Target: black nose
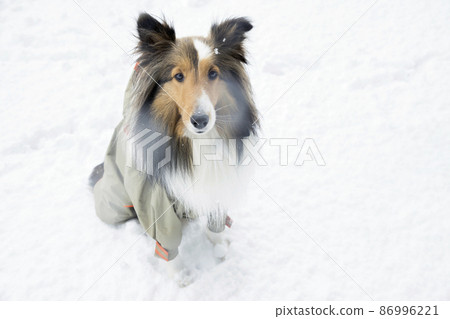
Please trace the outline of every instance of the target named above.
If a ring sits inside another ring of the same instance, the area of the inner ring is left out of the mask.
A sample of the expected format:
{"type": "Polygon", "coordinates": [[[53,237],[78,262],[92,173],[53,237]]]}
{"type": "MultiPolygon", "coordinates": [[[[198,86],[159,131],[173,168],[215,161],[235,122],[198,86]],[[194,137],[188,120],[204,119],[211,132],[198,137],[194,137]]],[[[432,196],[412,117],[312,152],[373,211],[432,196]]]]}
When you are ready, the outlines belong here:
{"type": "Polygon", "coordinates": [[[200,114],[196,114],[192,115],[190,120],[194,127],[200,130],[206,127],[209,121],[209,116],[205,114],[201,113],[200,114]]]}

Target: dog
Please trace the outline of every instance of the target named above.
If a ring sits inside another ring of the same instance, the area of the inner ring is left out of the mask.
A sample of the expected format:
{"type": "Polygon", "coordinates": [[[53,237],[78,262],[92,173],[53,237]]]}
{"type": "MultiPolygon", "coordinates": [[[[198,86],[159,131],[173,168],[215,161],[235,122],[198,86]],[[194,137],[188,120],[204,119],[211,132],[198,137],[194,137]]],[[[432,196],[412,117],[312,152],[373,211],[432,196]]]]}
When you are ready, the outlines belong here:
{"type": "Polygon", "coordinates": [[[203,215],[208,216],[206,232],[213,244],[220,244],[223,240],[224,225],[231,223],[228,214],[242,192],[242,177],[245,173],[246,144],[257,138],[259,127],[258,113],[253,99],[251,86],[245,67],[247,61],[244,43],[247,32],[254,28],[247,18],[232,18],[213,24],[207,37],[193,37],[177,38],[173,27],[163,20],[142,12],[137,21],[137,62],[125,93],[123,120],[118,125],[108,148],[104,163],[97,166],[91,174],[90,183],[93,187],[97,214],[103,221],[113,224],[137,217],[149,235],[156,240],[155,255],[171,263],[176,259],[181,238],[181,219],[203,215]],[[215,158],[209,161],[203,158],[213,153],[215,158]],[[145,145],[145,151],[135,149],[137,145],[145,145]]]}

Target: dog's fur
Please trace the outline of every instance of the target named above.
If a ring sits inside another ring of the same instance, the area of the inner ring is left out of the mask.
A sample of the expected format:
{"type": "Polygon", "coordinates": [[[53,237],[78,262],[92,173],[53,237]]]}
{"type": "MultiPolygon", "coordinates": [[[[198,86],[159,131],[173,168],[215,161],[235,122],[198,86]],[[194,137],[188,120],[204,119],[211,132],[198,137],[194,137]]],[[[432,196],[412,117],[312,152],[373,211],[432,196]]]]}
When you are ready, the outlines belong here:
{"type": "Polygon", "coordinates": [[[134,89],[124,122],[135,134],[146,127],[172,137],[170,141],[171,157],[170,163],[154,171],[151,180],[162,185],[170,196],[180,201],[188,211],[195,213],[209,212],[217,207],[217,203],[227,208],[228,204],[234,201],[236,193],[239,189],[240,166],[232,165],[225,160],[217,162],[203,161],[200,166],[193,165],[193,153],[199,151],[192,141],[197,138],[219,138],[223,140],[226,152],[237,156],[239,162],[244,157],[245,149],[242,140],[256,136],[258,128],[258,115],[252,96],[251,86],[245,70],[246,54],[243,44],[247,32],[252,29],[252,24],[245,18],[232,18],[213,25],[207,37],[196,37],[176,38],[174,29],[164,20],[158,20],[146,13],[142,13],[138,18],[137,27],[139,42],[136,49],[138,64],[132,78],[134,89]],[[209,116],[209,121],[204,130],[198,130],[191,117],[199,112],[209,116]],[[229,140],[235,140],[235,147],[229,147],[229,140]],[[183,78],[181,82],[177,80],[180,73],[183,78]]]}

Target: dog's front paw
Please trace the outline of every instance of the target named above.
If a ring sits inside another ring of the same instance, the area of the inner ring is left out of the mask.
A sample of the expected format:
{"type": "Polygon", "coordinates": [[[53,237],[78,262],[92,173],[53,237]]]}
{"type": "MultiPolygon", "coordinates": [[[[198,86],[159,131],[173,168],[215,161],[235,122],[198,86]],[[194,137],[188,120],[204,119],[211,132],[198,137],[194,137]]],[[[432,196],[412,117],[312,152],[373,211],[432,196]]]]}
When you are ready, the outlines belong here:
{"type": "Polygon", "coordinates": [[[224,259],[228,252],[228,250],[230,243],[229,239],[224,236],[224,231],[218,233],[211,231],[208,227],[206,230],[207,239],[208,238],[210,242],[214,245],[214,255],[215,257],[220,259],[224,259]]]}
{"type": "Polygon", "coordinates": [[[173,279],[177,284],[180,288],[186,287],[188,286],[194,282],[194,277],[189,269],[183,269],[174,275],[173,279]]]}
{"type": "Polygon", "coordinates": [[[224,238],[224,231],[220,232],[214,232],[212,231],[208,228],[206,228],[206,235],[210,242],[215,245],[223,243],[225,239],[224,238]]]}
{"type": "Polygon", "coordinates": [[[179,287],[185,287],[191,284],[194,280],[194,278],[189,269],[185,267],[185,266],[180,257],[176,257],[176,258],[170,261],[166,262],[166,268],[168,276],[171,279],[177,283],[179,287]]]}

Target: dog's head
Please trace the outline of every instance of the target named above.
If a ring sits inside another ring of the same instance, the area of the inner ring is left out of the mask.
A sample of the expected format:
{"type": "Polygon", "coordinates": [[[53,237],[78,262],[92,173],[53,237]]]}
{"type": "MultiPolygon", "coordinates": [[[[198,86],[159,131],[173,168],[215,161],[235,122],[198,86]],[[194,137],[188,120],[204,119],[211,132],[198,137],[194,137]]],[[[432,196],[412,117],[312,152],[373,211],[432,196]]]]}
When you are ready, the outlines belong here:
{"type": "Polygon", "coordinates": [[[158,20],[144,12],[138,17],[137,26],[139,42],[137,47],[138,59],[138,67],[134,77],[136,87],[133,107],[148,115],[171,135],[182,137],[192,137],[206,133],[214,128],[221,134],[231,137],[243,137],[254,133],[257,122],[257,114],[251,94],[251,88],[243,65],[247,63],[244,46],[245,34],[252,29],[252,24],[245,18],[233,18],[212,26],[208,37],[196,37],[176,38],[175,31],[167,22],[158,20]]]}

